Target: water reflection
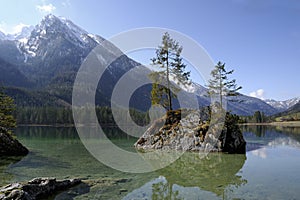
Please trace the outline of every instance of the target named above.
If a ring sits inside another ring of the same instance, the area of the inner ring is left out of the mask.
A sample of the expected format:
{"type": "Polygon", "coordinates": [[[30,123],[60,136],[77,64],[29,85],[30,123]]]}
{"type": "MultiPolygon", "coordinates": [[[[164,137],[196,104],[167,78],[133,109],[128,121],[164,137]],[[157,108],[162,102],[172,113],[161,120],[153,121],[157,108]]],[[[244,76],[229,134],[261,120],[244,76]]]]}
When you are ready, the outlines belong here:
{"type": "Polygon", "coordinates": [[[244,136],[247,141],[247,151],[250,151],[257,150],[266,146],[274,147],[279,146],[288,146],[293,147],[300,148],[300,127],[292,127],[270,126],[243,126],[242,128],[244,136]]]}
{"type": "Polygon", "coordinates": [[[254,134],[258,137],[264,137],[266,135],[266,131],[269,130],[271,130],[269,129],[273,127],[264,126],[262,125],[263,126],[257,125],[259,126],[241,126],[243,134],[244,133],[246,133],[244,132],[248,133],[250,132],[254,134]]]}
{"type": "Polygon", "coordinates": [[[266,159],[268,155],[267,154],[266,148],[264,147],[259,149],[254,150],[250,153],[252,153],[252,155],[257,156],[263,159],[266,159]]]}
{"type": "Polygon", "coordinates": [[[293,127],[275,126],[270,126],[261,125],[257,126],[241,126],[243,133],[247,135],[247,133],[249,133],[253,134],[257,137],[261,137],[263,138],[267,137],[271,137],[275,138],[281,136],[288,136],[300,142],[300,127],[293,127]]]}
{"type": "Polygon", "coordinates": [[[213,198],[213,197],[218,198],[223,197],[229,187],[238,187],[248,182],[237,174],[245,163],[246,155],[234,155],[228,154],[212,153],[205,157],[203,157],[197,153],[186,153],[172,164],[166,168],[162,169],[157,172],[160,176],[156,179],[152,180],[140,188],[127,195],[124,199],[188,199],[192,199],[197,196],[213,198]]]}
{"type": "MultiPolygon", "coordinates": [[[[22,137],[26,138],[31,137],[43,139],[79,139],[79,137],[75,127],[65,127],[43,126],[21,126],[16,129],[16,133],[15,133],[18,137],[22,137]]],[[[122,131],[116,127],[104,127],[103,130],[105,134],[108,138],[113,139],[132,138],[122,131]]],[[[96,134],[100,131],[93,127],[81,127],[81,129],[84,129],[87,135],[90,137],[99,136],[96,134]]]]}
{"type": "Polygon", "coordinates": [[[275,127],[275,128],[277,132],[285,134],[290,137],[294,139],[299,142],[300,142],[300,127],[282,127],[279,126],[275,127]]]}
{"type": "MultiPolygon", "coordinates": [[[[244,136],[247,142],[247,155],[210,154],[204,158],[195,153],[186,153],[170,166],[149,174],[126,174],[107,167],[92,157],[82,144],[74,128],[38,127],[18,127],[16,133],[21,142],[30,149],[31,153],[20,161],[14,158],[0,158],[0,186],[10,182],[29,180],[34,177],[43,176],[52,176],[60,178],[83,178],[89,180],[101,181],[103,179],[125,178],[128,182],[114,184],[103,189],[103,185],[96,186],[85,196],[79,196],[78,199],[135,199],[263,199],[299,199],[300,163],[300,128],[264,127],[248,126],[243,129],[244,136]]],[[[119,147],[128,151],[134,150],[133,144],[136,140],[123,134],[115,129],[109,128],[104,132],[119,147]]],[[[95,132],[91,130],[85,134],[94,137],[95,132]]]]}

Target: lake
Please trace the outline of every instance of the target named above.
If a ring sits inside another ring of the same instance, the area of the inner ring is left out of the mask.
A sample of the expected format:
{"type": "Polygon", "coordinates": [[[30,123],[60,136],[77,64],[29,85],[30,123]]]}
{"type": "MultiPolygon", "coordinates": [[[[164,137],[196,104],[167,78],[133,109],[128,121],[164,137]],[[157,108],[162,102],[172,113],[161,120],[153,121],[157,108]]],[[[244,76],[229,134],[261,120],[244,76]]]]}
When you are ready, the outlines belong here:
{"type": "MultiPolygon", "coordinates": [[[[247,155],[234,155],[218,153],[211,153],[204,157],[200,157],[198,153],[186,153],[169,166],[155,172],[140,174],[125,173],[109,168],[97,160],[86,150],[78,136],[75,128],[39,127],[17,127],[16,134],[19,140],[30,149],[30,154],[23,158],[16,157],[0,158],[0,186],[16,181],[23,181],[36,177],[80,178],[94,184],[91,188],[79,187],[68,191],[58,196],[57,199],[71,199],[76,195],[76,199],[207,199],[300,199],[300,128],[287,128],[259,126],[248,126],[243,128],[244,136],[247,142],[247,155]]],[[[106,133],[115,144],[128,151],[134,151],[133,144],[136,140],[121,133],[117,129],[107,128],[106,133]]]]}

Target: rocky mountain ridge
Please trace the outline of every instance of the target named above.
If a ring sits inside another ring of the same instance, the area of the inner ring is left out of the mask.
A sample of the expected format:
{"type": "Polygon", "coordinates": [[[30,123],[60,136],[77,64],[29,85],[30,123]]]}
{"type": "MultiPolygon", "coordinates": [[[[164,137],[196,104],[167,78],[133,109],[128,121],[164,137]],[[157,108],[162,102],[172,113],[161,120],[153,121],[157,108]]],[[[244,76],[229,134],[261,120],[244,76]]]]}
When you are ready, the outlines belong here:
{"type": "MultiPolygon", "coordinates": [[[[44,99],[45,102],[52,98],[52,103],[46,103],[45,105],[53,104],[58,106],[72,105],[72,90],[74,81],[78,70],[82,63],[90,52],[97,46],[102,44],[105,39],[100,36],[89,33],[76,25],[70,20],[50,14],[44,17],[42,21],[31,30],[30,35],[27,31],[19,40],[17,36],[11,40],[4,39],[0,35],[0,66],[5,72],[5,77],[0,75],[2,85],[10,87],[7,89],[12,92],[11,87],[18,87],[12,93],[14,98],[24,98],[24,94],[34,94],[38,91],[48,94],[48,98],[44,99]],[[27,38],[23,36],[27,34],[27,38]]],[[[151,71],[125,55],[122,55],[109,66],[105,71],[99,83],[96,93],[96,104],[100,106],[110,106],[110,99],[115,85],[122,76],[131,69],[139,66],[144,72],[135,74],[131,76],[132,81],[146,75],[151,71]]],[[[269,116],[279,111],[261,100],[243,95],[239,95],[234,102],[228,101],[228,109],[237,114],[244,115],[252,115],[256,110],[260,110],[269,116]]],[[[142,110],[148,110],[151,105],[150,95],[151,85],[147,85],[136,91],[131,99],[130,106],[142,110]]],[[[194,82],[192,89],[191,87],[187,92],[187,97],[191,94],[196,94],[200,106],[208,106],[210,101],[206,94],[208,89],[194,82]]],[[[104,61],[115,55],[113,51],[104,50],[100,53],[108,57],[100,56],[104,61]]],[[[27,97],[26,98],[37,99],[33,97],[27,97]]],[[[17,102],[25,102],[23,101],[17,100],[17,102]]]]}
{"type": "Polygon", "coordinates": [[[264,101],[267,103],[275,108],[276,108],[280,111],[284,111],[287,110],[296,104],[300,101],[300,97],[296,97],[294,98],[282,101],[277,101],[272,99],[268,99],[264,101]]]}

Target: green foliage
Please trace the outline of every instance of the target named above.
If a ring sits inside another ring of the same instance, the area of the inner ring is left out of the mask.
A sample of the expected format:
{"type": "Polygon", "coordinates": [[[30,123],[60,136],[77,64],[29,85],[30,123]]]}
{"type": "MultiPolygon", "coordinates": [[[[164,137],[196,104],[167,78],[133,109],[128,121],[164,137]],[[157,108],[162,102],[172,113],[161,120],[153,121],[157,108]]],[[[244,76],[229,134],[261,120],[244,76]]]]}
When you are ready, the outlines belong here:
{"type": "Polygon", "coordinates": [[[12,115],[15,108],[14,100],[10,97],[6,95],[1,91],[0,92],[0,127],[7,129],[9,132],[10,133],[11,133],[11,129],[16,127],[16,121],[13,115],[12,115]]]}
{"type": "Polygon", "coordinates": [[[279,122],[282,121],[300,121],[300,112],[295,112],[297,113],[292,113],[288,114],[278,117],[275,118],[275,121],[279,122]]]}
{"type": "Polygon", "coordinates": [[[271,121],[271,118],[265,115],[264,112],[258,111],[257,111],[251,116],[240,117],[244,120],[241,122],[246,123],[266,123],[271,121]]]}
{"type": "Polygon", "coordinates": [[[225,120],[225,126],[227,130],[227,131],[232,132],[237,132],[235,131],[239,130],[239,126],[240,118],[238,115],[229,113],[230,112],[227,112],[225,120]]]}
{"type": "MultiPolygon", "coordinates": [[[[14,113],[18,124],[45,124],[49,125],[62,124],[66,124],[70,125],[74,123],[72,109],[68,107],[24,107],[22,108],[17,108],[16,112],[14,113]]],[[[121,109],[117,111],[116,116],[113,116],[111,108],[107,107],[96,107],[96,114],[98,118],[99,123],[102,125],[114,126],[116,125],[115,120],[120,120],[121,118],[124,123],[129,122],[129,120],[133,120],[136,124],[143,125],[148,124],[150,120],[148,114],[134,109],[129,110],[130,115],[128,115],[126,111],[121,109]]],[[[88,121],[92,120],[91,119],[91,109],[87,108],[79,108],[81,116],[88,121]]]]}
{"type": "Polygon", "coordinates": [[[224,128],[223,129],[220,136],[219,135],[219,140],[224,141],[222,144],[223,146],[222,151],[225,152],[232,153],[245,154],[246,152],[246,143],[243,137],[242,131],[241,130],[239,124],[240,119],[238,115],[232,114],[228,112],[227,112],[225,120],[224,128]],[[236,143],[238,139],[240,142],[236,143]]]}
{"type": "Polygon", "coordinates": [[[70,108],[58,107],[25,107],[21,108],[17,108],[15,114],[17,121],[18,124],[72,124],[73,122],[72,111],[70,108]]]}
{"type": "Polygon", "coordinates": [[[242,89],[241,85],[238,87],[235,79],[231,80],[228,80],[228,75],[231,75],[234,71],[235,70],[227,71],[226,71],[225,67],[225,63],[218,62],[214,69],[211,72],[211,78],[208,82],[209,94],[211,96],[218,95],[220,104],[222,108],[223,104],[223,96],[237,96],[238,94],[238,90],[242,89]]]}
{"type": "Polygon", "coordinates": [[[50,94],[50,93],[46,91],[30,90],[23,88],[10,87],[6,87],[5,90],[5,94],[13,98],[15,103],[17,107],[61,107],[69,104],[68,102],[64,101],[53,94],[50,94]]]}
{"type": "Polygon", "coordinates": [[[152,102],[153,106],[157,104],[161,105],[168,110],[172,110],[172,99],[176,98],[176,94],[180,91],[179,85],[186,86],[192,83],[189,79],[191,72],[185,72],[186,65],[182,61],[181,53],[182,49],[178,42],[171,38],[167,31],[162,38],[162,43],[156,51],[156,57],[152,59],[152,65],[156,66],[160,69],[152,73],[149,76],[153,83],[151,94],[152,102]],[[171,79],[178,85],[176,86],[171,83],[171,79]]]}
{"type": "MultiPolygon", "coordinates": [[[[213,119],[210,118],[212,114],[212,109],[216,109],[211,106],[209,106],[206,112],[209,112],[209,117],[208,121],[210,125],[215,124],[213,123],[218,123],[223,122],[219,120],[225,119],[224,123],[224,127],[223,130],[227,130],[229,132],[236,132],[240,131],[239,127],[239,123],[243,120],[238,115],[230,113],[231,112],[224,112],[226,111],[218,112],[214,111],[214,117],[213,119]],[[215,119],[214,118],[217,118],[217,120],[215,119]]],[[[220,108],[216,108],[218,109],[222,109],[220,108]]]]}
{"type": "Polygon", "coordinates": [[[254,114],[254,118],[257,124],[258,123],[262,123],[263,119],[262,120],[262,115],[260,111],[256,111],[254,114]]]}

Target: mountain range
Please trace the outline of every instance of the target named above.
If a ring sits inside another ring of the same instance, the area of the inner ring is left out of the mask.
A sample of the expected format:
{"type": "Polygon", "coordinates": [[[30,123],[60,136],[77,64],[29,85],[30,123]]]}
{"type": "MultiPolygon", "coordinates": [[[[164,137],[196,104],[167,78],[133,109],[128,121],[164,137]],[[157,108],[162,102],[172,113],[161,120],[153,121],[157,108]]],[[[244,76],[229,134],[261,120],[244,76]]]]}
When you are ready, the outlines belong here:
{"type": "Polygon", "coordinates": [[[300,119],[300,102],[298,102],[286,110],[276,114],[272,116],[275,121],[299,121],[300,119]]]}
{"type": "MultiPolygon", "coordinates": [[[[96,46],[101,45],[105,39],[98,35],[91,34],[79,27],[70,20],[50,14],[44,17],[38,25],[24,28],[20,34],[6,35],[0,32],[0,83],[6,88],[6,92],[14,98],[18,106],[70,106],[72,103],[72,94],[73,84],[77,73],[83,61],[96,46]]],[[[99,82],[96,93],[95,101],[98,106],[110,106],[112,92],[116,83],[128,71],[138,66],[144,74],[151,72],[150,69],[141,65],[136,61],[123,54],[111,64],[105,71],[99,82]]],[[[280,107],[273,101],[267,101],[267,103],[259,99],[240,94],[238,97],[232,97],[234,101],[228,101],[228,109],[237,114],[242,115],[252,115],[255,111],[260,110],[269,116],[285,109],[293,104],[292,102],[286,102],[285,107],[280,107]]],[[[152,86],[148,84],[136,90],[130,101],[130,106],[139,110],[146,110],[150,108],[151,104],[150,94],[152,86]]],[[[193,93],[197,94],[198,101],[200,106],[204,106],[209,105],[210,99],[206,97],[207,89],[197,83],[193,83],[189,91],[184,91],[187,97],[193,93]]],[[[113,52],[104,49],[102,59],[108,59],[108,57],[113,56],[113,52]]],[[[131,76],[132,82],[136,79],[141,78],[142,74],[137,73],[131,76]]]]}
{"type": "Polygon", "coordinates": [[[281,112],[285,111],[292,107],[300,101],[300,97],[295,97],[297,98],[293,98],[288,100],[282,101],[278,101],[271,99],[264,100],[266,101],[265,102],[272,106],[281,112]]]}

